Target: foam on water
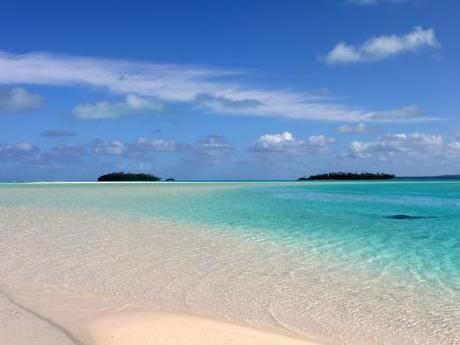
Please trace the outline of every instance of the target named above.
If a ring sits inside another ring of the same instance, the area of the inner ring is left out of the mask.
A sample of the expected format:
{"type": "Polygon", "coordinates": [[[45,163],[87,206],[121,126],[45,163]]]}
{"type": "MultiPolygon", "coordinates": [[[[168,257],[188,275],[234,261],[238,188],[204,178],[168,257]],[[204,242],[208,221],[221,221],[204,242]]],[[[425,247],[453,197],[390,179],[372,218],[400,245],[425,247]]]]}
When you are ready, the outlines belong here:
{"type": "Polygon", "coordinates": [[[423,182],[345,183],[261,183],[77,185],[0,185],[0,206],[2,210],[0,273],[9,278],[3,287],[13,292],[18,286],[28,286],[32,277],[34,289],[51,288],[74,295],[92,295],[140,305],[160,306],[243,322],[260,327],[282,328],[296,333],[321,335],[336,343],[363,344],[460,344],[460,182],[423,182]]]}

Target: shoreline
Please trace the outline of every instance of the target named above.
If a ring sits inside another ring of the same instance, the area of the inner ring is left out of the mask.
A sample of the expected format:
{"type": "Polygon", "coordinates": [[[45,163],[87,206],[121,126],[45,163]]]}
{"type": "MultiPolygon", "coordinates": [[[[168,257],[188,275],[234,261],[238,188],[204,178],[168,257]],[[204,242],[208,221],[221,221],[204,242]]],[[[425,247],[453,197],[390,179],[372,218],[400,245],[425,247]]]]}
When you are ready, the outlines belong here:
{"type": "Polygon", "coordinates": [[[326,343],[308,339],[304,337],[281,334],[272,330],[261,329],[247,325],[234,323],[182,312],[160,311],[152,311],[121,307],[117,308],[105,306],[100,300],[93,303],[86,303],[83,307],[79,306],[71,298],[66,299],[59,296],[54,303],[48,303],[48,315],[45,316],[11,298],[1,290],[0,295],[0,343],[8,345],[28,345],[32,342],[36,345],[199,345],[325,345],[326,343]]]}
{"type": "Polygon", "coordinates": [[[29,290],[22,290],[18,296],[20,302],[10,297],[8,293],[0,290],[0,343],[7,345],[43,345],[213,345],[321,345],[336,344],[309,335],[291,334],[280,330],[254,326],[233,320],[222,320],[214,317],[204,316],[186,312],[169,310],[159,307],[159,309],[150,309],[140,306],[124,305],[117,301],[86,297],[65,295],[57,291],[51,292],[29,290]]]}
{"type": "MultiPolygon", "coordinates": [[[[201,313],[189,312],[180,307],[168,307],[162,304],[150,304],[132,303],[128,300],[119,300],[106,296],[78,294],[56,286],[40,283],[36,285],[25,281],[31,278],[22,276],[23,283],[19,286],[6,281],[0,285],[0,343],[8,345],[30,345],[31,340],[36,345],[198,345],[314,345],[337,344],[325,340],[315,341],[309,339],[320,339],[309,334],[300,334],[271,325],[253,325],[242,320],[201,313]],[[6,311],[15,315],[6,322],[1,318],[6,311]]],[[[53,216],[55,211],[49,208],[19,207],[0,207],[4,211],[19,220],[18,214],[27,214],[25,224],[27,229],[37,217],[45,222],[39,222],[41,228],[57,220],[59,226],[75,228],[82,223],[74,218],[68,224],[69,210],[64,211],[63,215],[57,218],[53,216]]],[[[132,217],[119,216],[124,226],[152,226],[160,228],[172,226],[167,222],[137,221],[132,217]]],[[[77,213],[101,225],[105,218],[88,211],[77,210],[77,213]]],[[[195,231],[203,232],[196,227],[195,231]]]]}

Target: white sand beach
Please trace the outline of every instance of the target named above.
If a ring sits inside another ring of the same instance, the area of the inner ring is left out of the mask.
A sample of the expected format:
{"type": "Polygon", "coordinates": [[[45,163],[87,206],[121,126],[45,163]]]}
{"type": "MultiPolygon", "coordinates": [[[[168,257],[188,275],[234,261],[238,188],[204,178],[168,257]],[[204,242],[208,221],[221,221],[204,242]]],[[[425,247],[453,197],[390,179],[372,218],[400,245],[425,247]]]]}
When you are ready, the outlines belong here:
{"type": "MultiPolygon", "coordinates": [[[[318,345],[319,343],[300,339],[244,326],[186,314],[159,312],[115,312],[107,313],[91,320],[74,319],[74,315],[60,316],[59,321],[67,325],[70,331],[13,302],[6,297],[0,295],[0,344],[5,345],[147,345],[318,345]]],[[[71,307],[67,312],[72,313],[71,307]]]]}
{"type": "MultiPolygon", "coordinates": [[[[306,335],[295,334],[267,323],[265,331],[262,322],[255,328],[240,321],[236,323],[180,312],[171,312],[170,309],[181,309],[176,302],[161,299],[154,303],[143,303],[134,296],[134,300],[126,299],[129,290],[121,291],[126,288],[136,290],[136,284],[132,285],[125,281],[126,286],[117,292],[113,275],[121,272],[120,252],[109,254],[110,247],[104,248],[104,242],[113,249],[129,223],[120,218],[118,222],[86,213],[77,212],[78,218],[67,211],[57,217],[50,209],[1,208],[0,217],[3,238],[2,245],[10,250],[1,252],[3,276],[10,278],[0,282],[0,344],[7,345],[190,345],[303,345],[324,344],[307,340],[306,335]],[[74,237],[72,253],[62,239],[47,235],[47,231],[59,232],[71,228],[74,234],[81,230],[88,234],[97,229],[103,232],[95,236],[92,243],[85,244],[86,239],[77,235],[83,242],[74,237]],[[102,259],[111,261],[114,265],[112,273],[97,270],[94,277],[89,267],[102,259]],[[65,280],[69,275],[83,279],[78,283],[65,280]],[[66,261],[70,271],[65,272],[58,267],[66,261]],[[104,287],[102,276],[112,281],[104,287]],[[112,233],[113,239],[106,238],[108,231],[112,233]],[[18,271],[16,265],[23,265],[18,271]],[[33,243],[40,243],[39,248],[33,243]]],[[[174,236],[175,229],[165,222],[155,225],[174,236]]],[[[152,227],[153,223],[136,223],[137,229],[147,226],[152,227]]],[[[136,270],[135,263],[124,262],[133,266],[125,270],[136,270]]],[[[215,297],[210,291],[209,297],[212,301],[215,297]]],[[[171,294],[176,289],[169,285],[171,294]]],[[[158,282],[158,287],[167,283],[158,282]]],[[[131,246],[125,242],[126,250],[131,246]]]]}
{"type": "Polygon", "coordinates": [[[134,344],[141,345],[215,345],[317,345],[317,343],[259,330],[252,328],[184,314],[170,313],[118,313],[96,320],[89,325],[89,336],[91,345],[130,345],[134,344]]]}

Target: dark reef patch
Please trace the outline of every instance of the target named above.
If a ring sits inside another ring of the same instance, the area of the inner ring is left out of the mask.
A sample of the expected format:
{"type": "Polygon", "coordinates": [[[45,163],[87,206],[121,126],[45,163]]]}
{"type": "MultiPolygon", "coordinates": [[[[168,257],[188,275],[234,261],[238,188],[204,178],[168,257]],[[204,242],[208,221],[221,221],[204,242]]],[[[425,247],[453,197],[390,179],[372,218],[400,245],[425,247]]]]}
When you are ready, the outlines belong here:
{"type": "Polygon", "coordinates": [[[433,216],[414,216],[402,214],[397,214],[395,215],[385,216],[385,218],[391,219],[402,220],[406,220],[423,219],[428,219],[437,218],[433,216]]]}

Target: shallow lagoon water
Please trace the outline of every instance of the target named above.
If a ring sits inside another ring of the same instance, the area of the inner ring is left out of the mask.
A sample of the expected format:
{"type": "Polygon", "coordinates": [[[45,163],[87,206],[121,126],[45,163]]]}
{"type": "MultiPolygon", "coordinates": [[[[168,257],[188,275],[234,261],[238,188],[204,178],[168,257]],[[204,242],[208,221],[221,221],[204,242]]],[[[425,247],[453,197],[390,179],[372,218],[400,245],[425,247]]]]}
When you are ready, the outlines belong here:
{"type": "MultiPolygon", "coordinates": [[[[210,241],[217,239],[208,255],[219,251],[220,244],[224,254],[211,266],[200,270],[208,272],[198,280],[184,273],[180,286],[186,290],[193,287],[194,293],[188,295],[188,304],[194,312],[225,317],[262,326],[272,317],[277,325],[297,333],[316,333],[341,343],[367,344],[371,338],[373,343],[394,344],[403,341],[408,344],[458,344],[460,317],[460,181],[405,181],[400,182],[286,183],[190,183],[118,184],[14,184],[0,185],[0,207],[20,207],[67,212],[74,210],[95,213],[108,219],[122,215],[141,220],[171,222],[183,228],[194,227],[205,229],[210,241]],[[247,300],[245,293],[252,284],[258,287],[261,301],[244,304],[237,300],[247,300]],[[228,247],[221,244],[230,235],[239,240],[228,247]],[[207,281],[207,292],[196,287],[207,281]],[[251,253],[245,243],[252,243],[255,252],[251,253]],[[357,330],[367,326],[370,332],[357,330]],[[231,281],[222,286],[215,282],[231,281]],[[221,269],[228,269],[227,276],[221,269]]],[[[174,252],[162,252],[181,263],[180,250],[175,243],[174,252]]],[[[207,247],[201,243],[197,255],[207,256],[207,247]]],[[[196,245],[192,237],[188,244],[196,245]]],[[[182,248],[185,254],[191,249],[182,248]]]]}

